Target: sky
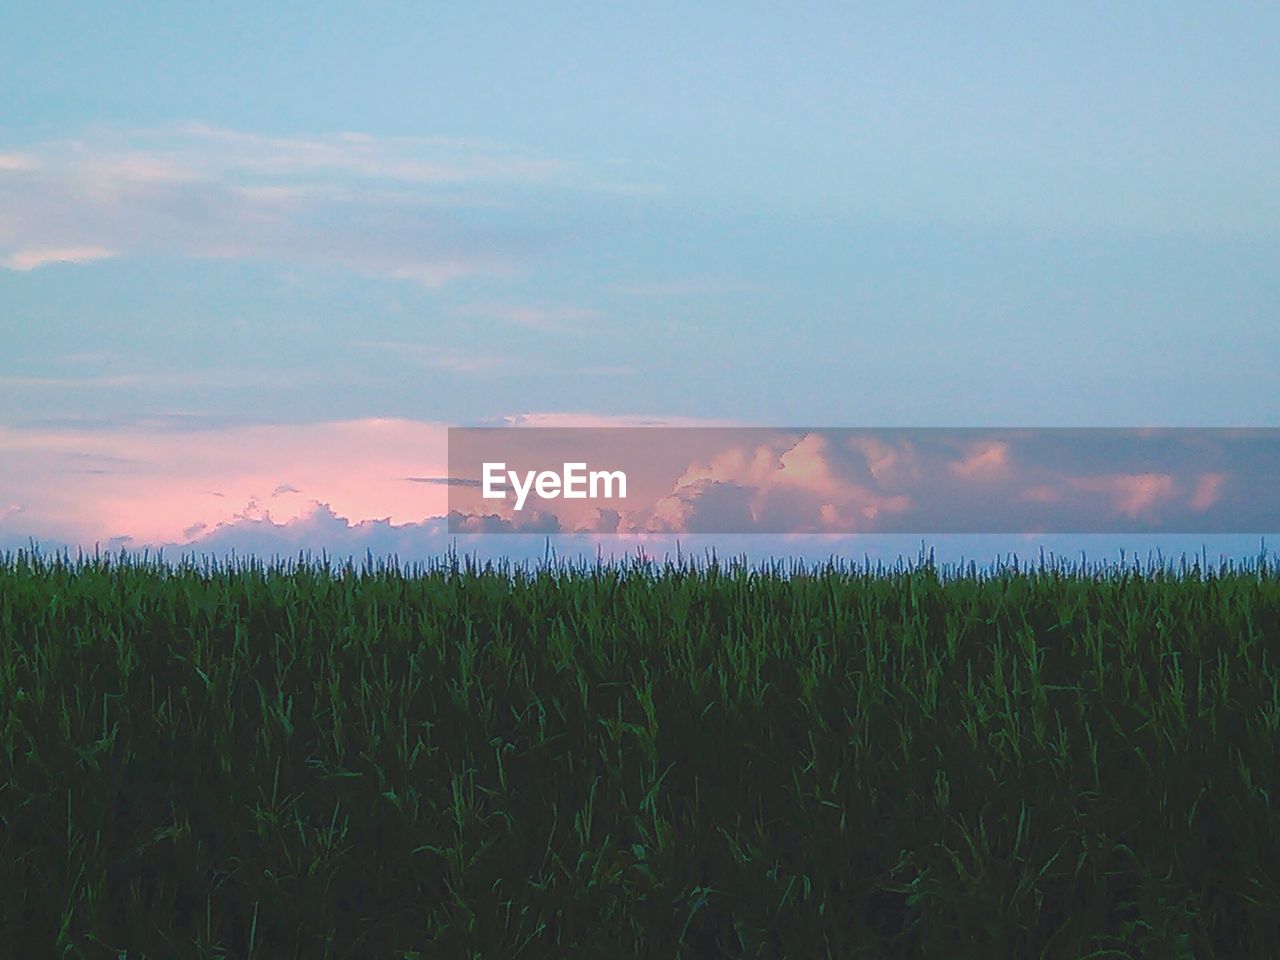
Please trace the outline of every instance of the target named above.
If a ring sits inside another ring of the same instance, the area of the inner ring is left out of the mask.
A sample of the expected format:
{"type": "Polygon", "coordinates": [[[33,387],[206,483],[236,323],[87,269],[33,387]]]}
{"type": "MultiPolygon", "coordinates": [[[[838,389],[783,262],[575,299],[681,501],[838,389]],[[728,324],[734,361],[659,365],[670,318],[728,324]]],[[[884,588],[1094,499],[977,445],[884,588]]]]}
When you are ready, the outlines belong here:
{"type": "Polygon", "coordinates": [[[252,527],[253,542],[318,545],[353,531],[396,530],[397,543],[435,549],[442,491],[404,479],[444,471],[448,425],[633,423],[849,426],[1280,426],[1280,9],[1273,4],[896,4],[887,10],[849,4],[424,4],[16,3],[7,6],[0,52],[0,542],[211,546],[252,527]]]}

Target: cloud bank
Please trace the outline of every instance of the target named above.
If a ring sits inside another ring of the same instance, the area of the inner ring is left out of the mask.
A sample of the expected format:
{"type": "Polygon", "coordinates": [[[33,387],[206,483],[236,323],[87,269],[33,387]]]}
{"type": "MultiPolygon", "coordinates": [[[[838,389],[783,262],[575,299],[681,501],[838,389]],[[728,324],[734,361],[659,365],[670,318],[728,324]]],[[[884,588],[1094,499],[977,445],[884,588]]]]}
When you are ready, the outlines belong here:
{"type": "MultiPolygon", "coordinates": [[[[519,515],[488,502],[459,510],[479,489],[460,469],[444,424],[390,419],[266,425],[160,421],[107,426],[0,428],[0,547],[22,546],[31,540],[58,545],[268,556],[304,553],[427,560],[453,548],[494,557],[539,558],[549,540],[561,554],[662,555],[716,548],[721,554],[891,557],[915,553],[921,538],[958,544],[952,555],[984,556],[1080,543],[1094,553],[1144,541],[1071,538],[1052,531],[1103,530],[1124,535],[1240,531],[1230,549],[1241,555],[1257,554],[1257,536],[1280,529],[1273,478],[1280,469],[1273,432],[1175,431],[1176,443],[1153,433],[1126,454],[1125,444],[1079,441],[1083,433],[1109,440],[1116,431],[1006,431],[999,437],[974,438],[964,431],[787,431],[666,424],[657,418],[534,413],[501,418],[493,423],[522,425],[486,433],[545,449],[545,437],[593,437],[599,452],[618,442],[652,471],[635,474],[638,503],[585,503],[566,513],[545,502],[519,515]],[[983,530],[1004,536],[953,536],[983,530]],[[1213,518],[1214,523],[1197,529],[1195,517],[1213,518]]],[[[1145,541],[1168,552],[1191,551],[1215,537],[1154,538],[1145,541]]]]}

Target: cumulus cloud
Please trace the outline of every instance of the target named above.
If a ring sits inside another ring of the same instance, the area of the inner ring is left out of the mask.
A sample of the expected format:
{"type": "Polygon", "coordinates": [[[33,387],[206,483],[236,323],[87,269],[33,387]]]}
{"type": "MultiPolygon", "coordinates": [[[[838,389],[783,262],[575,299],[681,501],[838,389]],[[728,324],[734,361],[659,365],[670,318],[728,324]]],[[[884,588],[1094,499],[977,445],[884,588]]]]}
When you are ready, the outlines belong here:
{"type": "Polygon", "coordinates": [[[452,512],[446,517],[448,528],[451,532],[464,533],[528,533],[557,534],[564,531],[559,518],[554,513],[534,510],[517,516],[504,516],[497,514],[467,514],[452,512]]]}
{"type": "Polygon", "coordinates": [[[368,552],[381,556],[420,557],[442,553],[447,549],[449,541],[443,520],[396,524],[387,519],[353,520],[338,513],[327,503],[312,500],[302,513],[283,519],[275,519],[268,513],[247,513],[195,531],[193,536],[166,544],[170,551],[195,552],[217,555],[233,554],[265,557],[297,555],[301,553],[360,556],[368,552]]]}
{"type": "Polygon", "coordinates": [[[871,476],[877,483],[893,487],[899,487],[918,481],[921,477],[921,467],[915,447],[910,438],[886,436],[864,433],[855,433],[846,440],[849,449],[861,455],[871,476]]]}
{"type": "Polygon", "coordinates": [[[660,500],[644,525],[646,529],[701,532],[762,530],[793,533],[867,530],[882,512],[901,513],[909,507],[910,498],[900,493],[887,495],[880,490],[866,463],[857,465],[839,460],[825,435],[812,431],[796,439],[780,434],[771,442],[748,447],[731,447],[704,464],[694,464],[677,479],[672,493],[660,500]]]}
{"type": "Polygon", "coordinates": [[[542,514],[516,522],[494,515],[453,518],[463,529],[451,531],[448,515],[397,524],[386,518],[353,519],[321,501],[310,501],[305,510],[286,518],[274,518],[269,511],[251,510],[212,526],[195,529],[181,540],[158,545],[171,555],[195,554],[221,556],[295,557],[302,554],[318,557],[323,554],[332,558],[397,557],[405,561],[435,560],[452,550],[478,552],[491,557],[535,559],[546,555],[546,537],[552,536],[585,549],[589,544],[581,538],[564,537],[555,517],[542,514]]]}
{"type": "Polygon", "coordinates": [[[756,516],[752,505],[757,493],[754,488],[730,481],[701,477],[678,484],[671,494],[659,500],[648,517],[643,520],[643,529],[650,532],[676,532],[699,533],[727,530],[750,531],[755,527],[756,516]]]}

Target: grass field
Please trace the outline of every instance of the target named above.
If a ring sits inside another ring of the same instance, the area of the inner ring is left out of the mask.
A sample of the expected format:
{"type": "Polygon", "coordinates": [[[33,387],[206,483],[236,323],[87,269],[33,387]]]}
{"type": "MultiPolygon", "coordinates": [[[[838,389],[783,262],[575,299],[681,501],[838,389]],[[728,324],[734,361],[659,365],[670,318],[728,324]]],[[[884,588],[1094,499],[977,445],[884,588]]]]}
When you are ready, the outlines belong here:
{"type": "Polygon", "coordinates": [[[142,560],[65,561],[19,553],[0,558],[0,957],[468,958],[473,957],[1263,958],[1280,956],[1280,574],[1264,565],[1206,570],[1010,568],[964,573],[931,567],[766,571],[727,566],[477,569],[455,560],[411,576],[392,568],[163,566],[142,560]]]}

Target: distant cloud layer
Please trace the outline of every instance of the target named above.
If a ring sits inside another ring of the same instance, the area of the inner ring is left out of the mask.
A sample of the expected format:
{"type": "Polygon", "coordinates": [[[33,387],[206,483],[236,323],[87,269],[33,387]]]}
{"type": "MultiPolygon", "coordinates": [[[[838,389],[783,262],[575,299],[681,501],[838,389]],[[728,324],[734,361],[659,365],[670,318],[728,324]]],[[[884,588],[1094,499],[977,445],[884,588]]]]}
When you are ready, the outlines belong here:
{"type": "Polygon", "coordinates": [[[15,249],[0,262],[6,268],[18,271],[29,271],[53,263],[86,263],[109,258],[115,256],[115,252],[98,246],[54,247],[37,246],[15,249]]]}
{"type": "Polygon", "coordinates": [[[725,426],[694,420],[536,412],[494,419],[497,430],[450,430],[445,424],[399,419],[367,419],[306,424],[224,424],[162,419],[109,425],[0,427],[0,543],[19,544],[29,538],[75,545],[105,544],[213,549],[259,544],[265,549],[378,549],[420,556],[451,541],[507,533],[586,536],[591,543],[621,535],[623,541],[673,543],[672,537],[736,534],[807,535],[1121,533],[1256,533],[1280,531],[1280,430],[785,430],[725,426]],[[626,500],[544,500],[532,493],[525,510],[482,497],[477,456],[543,469],[576,460],[629,473],[626,500]]]}

